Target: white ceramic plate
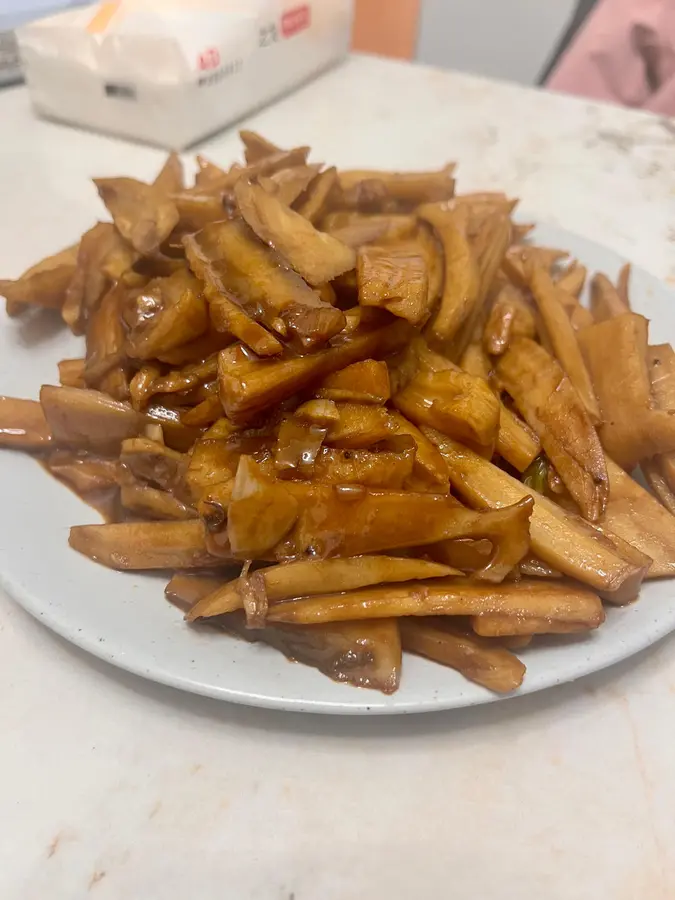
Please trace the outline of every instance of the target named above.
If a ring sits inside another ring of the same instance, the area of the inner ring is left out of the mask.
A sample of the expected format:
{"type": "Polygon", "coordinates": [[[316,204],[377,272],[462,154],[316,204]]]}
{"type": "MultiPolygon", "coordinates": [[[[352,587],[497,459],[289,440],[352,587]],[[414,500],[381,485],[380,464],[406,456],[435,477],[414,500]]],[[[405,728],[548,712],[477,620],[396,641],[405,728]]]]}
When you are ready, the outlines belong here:
{"type": "MultiPolygon", "coordinates": [[[[314,669],[291,663],[271,648],[248,644],[220,633],[185,626],[180,613],[162,598],[166,577],[114,572],[92,562],[67,547],[68,529],[73,524],[99,521],[97,516],[28,456],[3,451],[0,469],[0,577],[5,588],[18,602],[52,630],[99,657],[143,677],[197,693],[239,703],[301,711],[348,714],[405,713],[445,709],[488,702],[498,698],[446,668],[412,656],[405,656],[400,690],[393,696],[334,683],[314,669]]],[[[627,658],[675,629],[675,583],[668,581],[646,583],[639,602],[625,609],[609,609],[605,626],[586,638],[541,640],[522,654],[528,670],[519,695],[569,681],[627,658]]],[[[81,342],[59,328],[47,334],[36,324],[4,319],[0,328],[1,393],[36,398],[41,382],[57,382],[56,360],[81,354],[81,342]]],[[[651,319],[651,343],[675,340],[675,295],[645,271],[633,270],[632,297],[635,309],[651,319]]],[[[592,270],[601,270],[614,277],[623,261],[609,250],[555,227],[539,226],[534,239],[541,244],[566,248],[592,270]]]]}

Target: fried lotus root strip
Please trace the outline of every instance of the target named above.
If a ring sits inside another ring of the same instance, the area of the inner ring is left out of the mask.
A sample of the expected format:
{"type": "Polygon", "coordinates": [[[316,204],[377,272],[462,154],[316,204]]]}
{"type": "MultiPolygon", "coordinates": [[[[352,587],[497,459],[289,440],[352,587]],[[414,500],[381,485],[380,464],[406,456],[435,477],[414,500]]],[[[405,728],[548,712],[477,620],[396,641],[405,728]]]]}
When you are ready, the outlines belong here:
{"type": "Polygon", "coordinates": [[[609,484],[603,451],[595,429],[576,391],[558,363],[544,348],[527,338],[517,338],[501,358],[496,369],[500,383],[513,399],[519,411],[537,434],[548,457],[586,519],[593,522],[601,518],[608,502],[609,484]]]}
{"type": "Polygon", "coordinates": [[[50,443],[52,439],[50,428],[40,403],[36,401],[0,396],[0,447],[8,447],[25,450],[34,451],[45,449],[50,443]]]}
{"type": "Polygon", "coordinates": [[[329,593],[277,604],[270,608],[268,615],[270,621],[303,624],[373,618],[409,616],[478,616],[494,614],[577,621],[582,614],[595,628],[604,621],[604,609],[598,596],[590,591],[580,589],[571,597],[567,585],[556,585],[538,580],[492,584],[471,582],[460,579],[440,579],[361,589],[343,593],[329,593]]]}
{"type": "Polygon", "coordinates": [[[234,189],[239,208],[245,220],[259,238],[279,253],[297,273],[311,285],[319,285],[330,281],[355,267],[356,261],[354,251],[333,237],[316,229],[308,219],[286,206],[259,186],[241,178],[234,189]]]}
{"type": "Polygon", "coordinates": [[[358,254],[357,274],[360,305],[379,307],[419,327],[429,317],[430,309],[427,265],[420,247],[410,242],[405,244],[361,247],[358,254]]]}
{"type": "Polygon", "coordinates": [[[122,365],[126,359],[126,332],[122,316],[123,307],[126,300],[126,291],[119,281],[103,297],[98,307],[94,310],[88,323],[86,339],[86,359],[82,375],[84,384],[75,386],[97,388],[105,376],[113,369],[122,365]]]}
{"type": "MultiPolygon", "coordinates": [[[[373,555],[342,559],[298,561],[261,569],[251,575],[248,580],[258,582],[270,604],[298,597],[323,593],[328,583],[335,591],[345,591],[377,584],[442,577],[462,574],[448,566],[417,559],[373,555]]],[[[193,607],[186,616],[188,621],[227,613],[243,607],[240,579],[217,587],[193,607]]]]}
{"type": "Polygon", "coordinates": [[[555,356],[577,392],[593,424],[600,422],[600,410],[592,382],[575,333],[564,305],[564,294],[543,267],[535,265],[529,269],[529,285],[555,356]]]}
{"type": "Polygon", "coordinates": [[[611,318],[580,331],[578,337],[591,375],[602,413],[602,423],[599,428],[599,436],[608,455],[623,468],[630,471],[644,458],[675,451],[675,418],[666,410],[652,408],[651,386],[647,362],[647,320],[640,315],[629,313],[611,318]]]}
{"type": "Polygon", "coordinates": [[[149,185],[131,178],[94,178],[99,194],[111,215],[116,226],[122,236],[126,240],[141,254],[149,254],[156,250],[171,233],[179,220],[179,215],[175,205],[160,185],[149,185]]]}
{"type": "MultiPolygon", "coordinates": [[[[260,318],[263,324],[284,336],[295,337],[301,348],[310,350],[324,343],[344,328],[345,320],[343,313],[326,302],[295,272],[285,266],[274,251],[259,241],[242,220],[212,223],[197,234],[184,238],[185,251],[193,271],[205,281],[213,319],[214,310],[233,303],[260,329],[254,319],[260,318]]],[[[260,355],[274,355],[269,347],[261,351],[262,341],[252,343],[232,328],[232,323],[226,316],[220,327],[231,331],[260,355]]],[[[275,338],[270,334],[264,346],[275,338]]]]}
{"type": "Polygon", "coordinates": [[[479,509],[493,509],[515,503],[528,496],[534,499],[530,528],[532,551],[550,566],[600,592],[609,602],[621,603],[634,598],[651,562],[646,556],[636,552],[618,536],[601,533],[579,516],[565,510],[544,496],[533,491],[478,455],[437,432],[425,430],[426,435],[440,448],[449,471],[451,484],[464,501],[479,509]]]}
{"type": "Polygon", "coordinates": [[[206,549],[204,526],[199,520],[171,522],[147,522],[73,526],[70,531],[69,543],[72,548],[95,561],[109,568],[122,570],[183,569],[221,566],[223,562],[222,558],[212,556],[206,549]]]}
{"type": "Polygon", "coordinates": [[[401,321],[375,328],[358,330],[349,340],[307,356],[277,360],[263,360],[254,358],[239,345],[234,345],[221,352],[219,359],[220,396],[227,416],[235,423],[244,424],[266,409],[278,404],[311,385],[316,381],[353,363],[368,358],[385,356],[401,348],[409,336],[409,326],[401,321]]]}
{"type": "Polygon", "coordinates": [[[437,625],[435,620],[401,618],[399,622],[402,644],[404,650],[427,658],[456,670],[470,680],[497,693],[509,693],[521,685],[525,672],[525,666],[516,656],[504,648],[495,646],[488,641],[437,625]]]}

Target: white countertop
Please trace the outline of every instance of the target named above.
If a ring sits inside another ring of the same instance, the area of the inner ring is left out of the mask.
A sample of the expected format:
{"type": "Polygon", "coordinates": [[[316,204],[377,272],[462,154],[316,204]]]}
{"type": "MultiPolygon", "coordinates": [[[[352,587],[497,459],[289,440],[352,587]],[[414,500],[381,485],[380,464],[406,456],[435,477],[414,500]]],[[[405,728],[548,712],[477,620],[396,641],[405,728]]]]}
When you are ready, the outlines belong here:
{"type": "MultiPolygon", "coordinates": [[[[0,596],[0,897],[4,900],[185,900],[391,900],[463,898],[489,900],[673,900],[675,885],[675,638],[596,676],[547,692],[467,711],[373,720],[294,715],[231,706],[175,692],[127,675],[80,652],[45,630],[5,596],[0,596]]],[[[311,143],[317,158],[343,166],[421,168],[459,159],[460,189],[499,187],[522,198],[526,211],[605,244],[675,284],[675,125],[634,112],[439,71],[367,58],[355,58],[246,123],[282,145],[311,143]]],[[[161,152],[33,120],[23,89],[0,92],[0,272],[7,277],[78,236],[101,211],[86,175],[152,175],[161,152]],[[64,203],[69,207],[67,230],[61,221],[64,203]]],[[[229,162],[239,150],[234,130],[204,145],[214,161],[229,162]]]]}

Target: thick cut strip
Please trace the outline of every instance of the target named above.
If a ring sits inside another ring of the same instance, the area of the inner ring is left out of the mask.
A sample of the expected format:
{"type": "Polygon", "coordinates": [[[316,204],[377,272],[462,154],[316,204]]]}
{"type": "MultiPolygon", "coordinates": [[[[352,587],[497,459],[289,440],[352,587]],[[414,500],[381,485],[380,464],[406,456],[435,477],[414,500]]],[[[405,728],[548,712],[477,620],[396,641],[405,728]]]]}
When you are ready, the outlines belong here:
{"type": "Polygon", "coordinates": [[[536,322],[533,314],[521,291],[507,282],[499,292],[488,317],[483,334],[483,342],[486,352],[494,356],[502,355],[508,347],[511,340],[517,337],[525,337],[534,339],[536,335],[536,322]]]}
{"type": "Polygon", "coordinates": [[[43,385],[40,392],[40,402],[50,430],[56,444],[103,453],[119,451],[122,441],[141,434],[146,420],[128,404],[116,401],[98,391],[60,386],[43,385]]]}
{"type": "Polygon", "coordinates": [[[139,517],[151,520],[185,520],[198,518],[196,510],[181,501],[170,493],[144,484],[134,483],[122,484],[120,495],[122,506],[139,517]]]}
{"type": "Polygon", "coordinates": [[[61,310],[63,320],[75,334],[82,334],[87,320],[107,290],[128,271],[138,258],[138,254],[122,237],[113,224],[100,222],[82,236],[78,250],[76,270],[68,285],[61,310]]]}
{"type": "Polygon", "coordinates": [[[442,205],[429,205],[421,208],[419,213],[433,228],[442,247],[444,262],[444,272],[443,287],[439,307],[426,329],[426,333],[431,342],[441,347],[446,346],[452,341],[468,318],[477,302],[480,288],[480,281],[478,267],[466,234],[466,212],[449,210],[442,205]]]}
{"type": "Polygon", "coordinates": [[[223,565],[223,560],[208,553],[205,542],[206,533],[203,524],[198,520],[182,522],[149,522],[75,526],[71,528],[69,542],[72,548],[109,568],[125,570],[136,570],[213,567],[223,565]]]}
{"type": "Polygon", "coordinates": [[[424,484],[436,489],[440,493],[447,492],[449,484],[448,472],[441,454],[429,439],[414,425],[400,413],[393,410],[390,414],[390,419],[394,433],[398,435],[404,435],[412,437],[415,442],[416,448],[415,458],[413,469],[415,476],[424,484]]]}
{"type": "Polygon", "coordinates": [[[460,359],[467,346],[481,335],[486,312],[485,307],[495,279],[511,241],[512,229],[509,215],[501,211],[496,211],[487,218],[477,234],[473,246],[473,251],[477,260],[479,284],[477,298],[461,330],[453,341],[452,351],[454,359],[460,359]]]}
{"type": "Polygon", "coordinates": [[[410,243],[361,247],[358,254],[357,273],[360,305],[381,307],[419,327],[426,320],[430,312],[427,265],[420,246],[410,243]]]}
{"type": "Polygon", "coordinates": [[[384,185],[387,196],[396,201],[403,207],[413,209],[423,203],[450,200],[454,195],[455,181],[452,176],[455,168],[454,164],[448,164],[438,171],[420,172],[391,172],[376,170],[344,170],[339,173],[340,188],[347,194],[364,182],[378,181],[384,185]]]}
{"type": "Polygon", "coordinates": [[[532,551],[553,568],[588,585],[613,602],[624,602],[635,597],[651,561],[642,554],[637,553],[618,536],[601,533],[580,517],[563,509],[547,498],[530,489],[475,453],[437,432],[425,429],[425,433],[441,450],[448,468],[451,483],[461,498],[471,505],[480,509],[495,509],[515,503],[528,496],[535,500],[530,527],[532,551]]]}
{"type": "MultiPolygon", "coordinates": [[[[496,452],[520,472],[524,472],[541,451],[541,445],[535,433],[498,397],[500,408],[499,428],[496,452]]],[[[491,385],[491,363],[482,347],[479,343],[471,343],[465,350],[461,359],[461,368],[469,374],[483,379],[491,385]]]]}
{"type": "Polygon", "coordinates": [[[131,178],[94,178],[99,194],[111,215],[120,234],[141,254],[149,254],[156,250],[169,236],[179,221],[179,213],[175,205],[161,185],[149,185],[131,178]]]}
{"type": "Polygon", "coordinates": [[[290,206],[299,198],[318,174],[321,167],[319,163],[309,165],[302,165],[281,169],[268,176],[260,176],[259,183],[266,191],[274,196],[283,204],[290,206]]]}
{"type": "MultiPolygon", "coordinates": [[[[235,220],[210,224],[196,235],[185,237],[184,244],[192,270],[208,285],[210,302],[214,304],[214,294],[219,298],[218,305],[222,304],[222,297],[229,303],[235,302],[251,319],[259,318],[270,328],[279,328],[279,318],[284,331],[294,336],[302,348],[311,349],[325,342],[344,328],[345,320],[343,313],[326,302],[295,272],[284,265],[275,252],[260,242],[244,222],[235,220]]],[[[261,352],[249,344],[257,353],[261,352]]]]}
{"type": "Polygon", "coordinates": [[[613,317],[625,314],[630,312],[630,306],[621,296],[607,276],[602,273],[598,273],[593,276],[591,283],[590,310],[596,322],[601,322],[613,317]]]}
{"type": "Polygon", "coordinates": [[[146,360],[153,359],[182,345],[201,337],[209,328],[209,315],[201,284],[187,269],[180,269],[169,277],[153,279],[137,296],[135,302],[136,317],[127,337],[126,349],[130,357],[146,360]]]}
{"type": "Polygon", "coordinates": [[[370,404],[350,403],[337,403],[339,419],[336,423],[327,425],[326,444],[335,448],[352,450],[367,449],[378,443],[387,439],[393,434],[390,415],[387,409],[370,404]]]}
{"type": "Polygon", "coordinates": [[[587,277],[587,268],[575,260],[557,280],[556,284],[561,290],[565,291],[568,296],[578,298],[582,291],[587,277]]]}
{"type": "Polygon", "coordinates": [[[346,450],[324,447],[317,454],[313,464],[307,473],[299,476],[317,483],[343,485],[358,484],[366,487],[402,490],[413,472],[416,455],[414,447],[406,451],[368,450],[346,450]]]}
{"type": "Polygon", "coordinates": [[[186,235],[183,240],[187,259],[194,274],[204,282],[212,323],[216,331],[229,332],[240,340],[261,356],[271,356],[280,354],[284,348],[281,342],[250,316],[235,301],[234,297],[225,287],[215,264],[220,252],[218,246],[211,244],[211,229],[218,229],[218,234],[223,225],[220,221],[204,227],[197,235],[186,235]]]}
{"type": "Polygon", "coordinates": [[[185,472],[188,464],[187,456],[157,442],[144,437],[125,439],[121,446],[120,461],[133,475],[136,479],[166,491],[180,493],[184,485],[185,472]]]}
{"type": "Polygon", "coordinates": [[[455,669],[468,679],[498,693],[509,693],[521,685],[525,672],[525,666],[517,657],[504,648],[457,630],[450,630],[431,621],[410,618],[399,621],[403,649],[455,669]]]}
{"type": "MultiPolygon", "coordinates": [[[[675,352],[670,344],[663,344],[648,347],[647,360],[652,395],[658,408],[664,410],[675,410],[675,352]]],[[[654,464],[661,473],[671,492],[675,491],[675,453],[667,453],[654,458],[654,464]]],[[[662,491],[659,495],[663,499],[664,495],[662,491]]],[[[656,471],[652,465],[651,470],[656,471]]]]}
{"type": "Polygon", "coordinates": [[[333,237],[317,230],[308,219],[286,206],[259,186],[240,178],[235,189],[235,194],[242,216],[258,237],[274,249],[311,285],[319,285],[330,281],[355,267],[356,258],[353,250],[333,237]]]}
{"type": "MultiPolygon", "coordinates": [[[[585,610],[580,606],[577,612],[577,619],[573,611],[563,619],[552,616],[543,617],[500,614],[477,615],[472,618],[472,627],[477,634],[489,638],[523,635],[548,634],[563,634],[580,633],[599,627],[605,619],[598,616],[589,616],[585,610]]],[[[568,594],[573,594],[576,588],[567,585],[568,594]]]]}
{"type": "MultiPolygon", "coordinates": [[[[249,577],[250,581],[256,580],[270,604],[294,598],[324,593],[327,586],[336,591],[346,591],[377,584],[444,577],[461,574],[449,567],[436,563],[413,559],[384,556],[361,556],[344,559],[298,561],[258,570],[249,577]]],[[[243,608],[243,596],[241,579],[236,579],[216,588],[191,608],[186,617],[188,621],[219,615],[243,608]]]]}
{"type": "Polygon", "coordinates": [[[269,609],[268,617],[272,621],[307,624],[368,618],[441,615],[446,616],[477,616],[493,614],[578,621],[583,616],[589,623],[589,627],[596,627],[604,621],[603,604],[595,593],[580,589],[571,595],[567,585],[556,585],[538,580],[493,584],[477,583],[460,579],[435,579],[429,581],[362,589],[344,593],[330,593],[278,604],[269,609]]]}
{"type": "Polygon", "coordinates": [[[86,343],[86,362],[83,373],[84,382],[81,387],[98,387],[100,381],[110,370],[122,364],[126,357],[126,332],[122,317],[123,306],[127,296],[123,286],[119,282],[106,293],[97,309],[93,313],[88,323],[86,343]]]}
{"type": "Polygon", "coordinates": [[[600,411],[591,380],[574,330],[561,297],[565,294],[552,280],[549,274],[543,267],[534,265],[530,273],[530,287],[546,331],[547,336],[555,355],[577,392],[593,424],[600,422],[600,411]]]}
{"type": "Polygon", "coordinates": [[[516,338],[498,363],[496,371],[501,384],[514,401],[519,411],[537,434],[548,457],[586,519],[595,523],[603,514],[608,501],[609,485],[603,451],[595,429],[576,391],[558,363],[544,348],[527,338],[516,338]]]}
{"type": "Polygon", "coordinates": [[[647,341],[648,321],[643,317],[632,312],[611,318],[582,330],[578,336],[601,408],[602,420],[599,430],[600,439],[609,456],[626,470],[630,472],[641,459],[675,451],[675,417],[665,410],[652,408],[651,386],[647,360],[647,341]]]}
{"type": "Polygon", "coordinates": [[[0,280],[0,295],[6,298],[8,315],[12,316],[18,314],[28,306],[36,306],[53,309],[62,309],[67,289],[75,273],[79,245],[73,245],[41,261],[27,270],[16,280],[0,280]]]}
{"type": "Polygon", "coordinates": [[[638,550],[653,560],[647,575],[648,578],[675,576],[675,517],[613,461],[607,457],[607,470],[609,474],[609,502],[604,516],[600,521],[600,527],[620,536],[638,550]]]}
{"type": "Polygon", "coordinates": [[[255,358],[239,344],[222,351],[219,357],[220,396],[227,416],[235,423],[246,423],[262,411],[278,404],[330,374],[355,362],[372,357],[383,357],[401,348],[409,336],[409,326],[401,320],[378,328],[357,331],[349,340],[307,356],[272,361],[255,358]]]}
{"type": "Polygon", "coordinates": [[[36,401],[0,396],[0,446],[26,450],[40,450],[46,448],[51,441],[51,432],[40,403],[36,401]]]}
{"type": "Polygon", "coordinates": [[[641,467],[644,477],[652,491],[657,497],[661,503],[671,514],[675,515],[675,492],[672,491],[669,481],[666,477],[664,470],[664,456],[642,461],[641,467]]]}
{"type": "Polygon", "coordinates": [[[472,447],[488,458],[492,456],[498,436],[500,417],[500,405],[487,382],[453,367],[437,372],[420,372],[400,391],[393,398],[394,405],[409,419],[419,426],[429,426],[448,434],[472,447]]]}
{"type": "Polygon", "coordinates": [[[357,403],[384,404],[390,397],[391,393],[389,373],[388,368],[385,362],[376,360],[364,360],[332,374],[323,380],[316,393],[317,398],[335,401],[343,401],[357,403]]]}
{"type": "Polygon", "coordinates": [[[237,612],[218,620],[218,624],[226,630],[250,642],[261,642],[274,647],[292,660],[314,667],[335,681],[359,687],[378,690],[386,694],[394,693],[399,687],[402,657],[399,629],[397,620],[346,622],[311,627],[280,625],[258,629],[248,629],[242,612],[237,612]]]}
{"type": "Polygon", "coordinates": [[[338,180],[336,167],[330,167],[322,172],[312,181],[304,195],[300,197],[295,205],[296,211],[315,225],[321,220],[329,204],[331,197],[335,190],[338,180]]]}

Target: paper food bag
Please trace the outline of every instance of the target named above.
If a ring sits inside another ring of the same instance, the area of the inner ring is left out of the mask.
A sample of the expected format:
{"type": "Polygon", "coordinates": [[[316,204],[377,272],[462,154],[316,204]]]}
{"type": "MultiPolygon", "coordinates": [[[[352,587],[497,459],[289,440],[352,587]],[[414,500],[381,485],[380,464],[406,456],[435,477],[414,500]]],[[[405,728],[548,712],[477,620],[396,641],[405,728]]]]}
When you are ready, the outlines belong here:
{"type": "Polygon", "coordinates": [[[112,0],[31,23],[18,31],[18,39],[33,106],[39,114],[88,128],[108,132],[173,149],[181,149],[217,131],[252,110],[295,87],[345,56],[349,45],[353,0],[112,0]]]}

